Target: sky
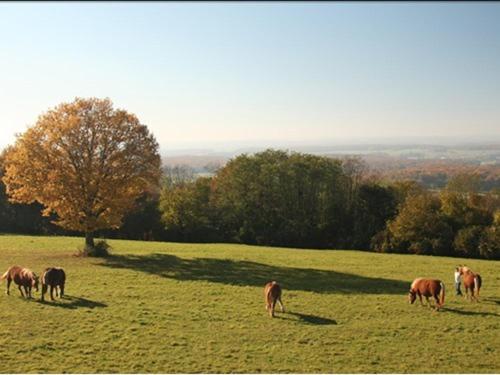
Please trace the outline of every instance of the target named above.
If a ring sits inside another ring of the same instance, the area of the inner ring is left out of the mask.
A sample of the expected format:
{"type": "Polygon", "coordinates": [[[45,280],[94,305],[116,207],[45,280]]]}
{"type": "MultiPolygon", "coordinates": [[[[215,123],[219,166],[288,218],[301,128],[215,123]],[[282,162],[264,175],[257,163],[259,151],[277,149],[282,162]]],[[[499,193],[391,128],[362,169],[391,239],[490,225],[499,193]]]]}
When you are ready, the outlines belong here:
{"type": "Polygon", "coordinates": [[[62,102],[72,101],[76,97],[109,97],[116,106],[136,114],[151,130],[164,150],[200,147],[228,149],[245,145],[313,144],[410,139],[500,140],[500,3],[457,2],[427,3],[408,2],[226,3],[92,3],[0,3],[0,148],[15,142],[15,135],[35,123],[40,114],[62,102]]]}

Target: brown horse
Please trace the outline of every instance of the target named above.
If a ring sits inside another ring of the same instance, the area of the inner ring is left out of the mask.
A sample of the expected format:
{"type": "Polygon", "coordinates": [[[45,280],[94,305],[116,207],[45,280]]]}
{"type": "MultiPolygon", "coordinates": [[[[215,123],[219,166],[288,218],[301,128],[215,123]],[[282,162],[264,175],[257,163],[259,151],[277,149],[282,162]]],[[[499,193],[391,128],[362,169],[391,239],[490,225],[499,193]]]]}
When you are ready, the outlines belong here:
{"type": "Polygon", "coordinates": [[[479,292],[482,285],[482,280],[481,276],[477,273],[476,273],[464,266],[459,268],[460,275],[462,276],[463,282],[465,289],[465,298],[469,299],[469,289],[471,293],[470,299],[471,301],[475,300],[477,303],[479,300],[479,292]]]}
{"type": "Polygon", "coordinates": [[[28,298],[32,298],[32,287],[38,292],[39,279],[34,272],[26,268],[23,268],[19,266],[12,266],[0,277],[0,281],[1,280],[7,279],[7,287],[6,294],[9,295],[11,291],[9,291],[11,282],[14,281],[18,286],[21,296],[28,298]],[[22,287],[24,288],[25,294],[23,294],[22,287]]]}
{"type": "Polygon", "coordinates": [[[271,281],[266,284],[264,292],[265,296],[266,309],[269,313],[271,317],[274,317],[274,314],[276,302],[280,303],[281,312],[284,312],[284,307],[282,303],[281,298],[282,291],[280,285],[275,281],[271,281]]]}
{"type": "Polygon", "coordinates": [[[423,295],[426,299],[430,307],[429,297],[433,297],[436,302],[436,311],[444,305],[445,293],[445,287],[443,282],[436,279],[432,279],[416,278],[411,285],[408,297],[411,304],[415,302],[418,295],[421,305],[423,305],[422,298],[423,295]]]}
{"type": "Polygon", "coordinates": [[[55,288],[56,296],[58,296],[57,287],[61,290],[59,294],[61,298],[64,294],[64,289],[66,277],[65,273],[63,269],[58,267],[51,267],[44,270],[41,280],[42,284],[42,289],[41,300],[44,301],[44,296],[47,291],[48,287],[50,287],[50,294],[51,300],[54,300],[53,292],[55,288]]]}

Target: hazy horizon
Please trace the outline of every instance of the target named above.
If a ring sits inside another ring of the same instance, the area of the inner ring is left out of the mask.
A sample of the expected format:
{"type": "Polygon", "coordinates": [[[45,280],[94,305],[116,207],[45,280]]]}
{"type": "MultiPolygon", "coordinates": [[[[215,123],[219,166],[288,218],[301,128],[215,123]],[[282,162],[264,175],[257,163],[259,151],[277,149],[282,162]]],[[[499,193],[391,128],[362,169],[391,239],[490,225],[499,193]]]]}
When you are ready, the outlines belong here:
{"type": "Polygon", "coordinates": [[[250,147],[288,147],[293,146],[371,143],[390,144],[429,144],[496,143],[500,135],[500,3],[104,3],[0,3],[0,38],[2,45],[0,99],[0,149],[14,142],[14,136],[36,122],[37,116],[60,103],[71,101],[76,97],[109,97],[117,107],[133,112],[155,135],[162,150],[203,149],[223,150],[250,147]]]}
{"type": "Polygon", "coordinates": [[[250,152],[256,150],[261,150],[269,148],[296,151],[331,148],[331,150],[360,149],[377,146],[382,149],[385,147],[432,147],[441,146],[445,147],[488,146],[500,149],[500,139],[497,140],[493,137],[479,137],[474,139],[468,138],[456,138],[436,137],[384,138],[364,138],[340,140],[320,140],[308,142],[296,142],[272,140],[249,141],[237,140],[233,140],[222,142],[210,142],[190,143],[171,145],[164,145],[160,144],[160,150],[162,155],[196,154],[206,154],[250,152]]]}

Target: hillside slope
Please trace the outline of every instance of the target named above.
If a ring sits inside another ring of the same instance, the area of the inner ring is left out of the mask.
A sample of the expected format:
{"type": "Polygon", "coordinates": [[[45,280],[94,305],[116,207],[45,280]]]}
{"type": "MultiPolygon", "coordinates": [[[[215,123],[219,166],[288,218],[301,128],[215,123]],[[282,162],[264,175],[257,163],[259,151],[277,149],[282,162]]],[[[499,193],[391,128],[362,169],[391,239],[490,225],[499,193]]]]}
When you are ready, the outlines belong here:
{"type": "Polygon", "coordinates": [[[56,265],[64,267],[68,276],[65,299],[52,303],[39,303],[39,292],[35,300],[27,301],[20,298],[17,289],[11,287],[11,296],[4,295],[5,282],[1,283],[0,308],[0,372],[6,372],[251,372],[335,372],[500,373],[500,279],[498,262],[421,256],[380,254],[351,251],[331,251],[284,249],[225,244],[183,244],[130,241],[109,241],[113,248],[113,256],[105,260],[71,256],[83,242],[82,238],[13,236],[3,234],[0,238],[0,272],[15,264],[26,266],[40,274],[45,267],[56,265]],[[407,303],[406,295],[411,280],[419,276],[440,277],[447,285],[446,308],[440,312],[407,303]],[[453,295],[453,266],[464,262],[483,276],[482,302],[473,304],[453,295]],[[278,280],[283,286],[283,301],[287,312],[271,320],[264,310],[263,284],[270,279],[278,280]]]}

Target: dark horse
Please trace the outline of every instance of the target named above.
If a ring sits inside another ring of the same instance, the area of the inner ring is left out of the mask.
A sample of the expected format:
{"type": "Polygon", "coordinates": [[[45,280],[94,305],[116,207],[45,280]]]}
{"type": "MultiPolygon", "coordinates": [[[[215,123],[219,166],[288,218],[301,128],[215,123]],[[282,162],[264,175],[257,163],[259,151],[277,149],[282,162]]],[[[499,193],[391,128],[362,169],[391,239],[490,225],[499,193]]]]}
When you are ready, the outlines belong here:
{"type": "Polygon", "coordinates": [[[41,300],[44,301],[44,296],[47,291],[47,288],[50,287],[50,294],[51,300],[54,300],[53,291],[56,290],[56,296],[58,296],[57,287],[59,287],[60,291],[59,295],[61,298],[64,294],[64,289],[66,277],[64,270],[61,268],[56,267],[46,268],[42,276],[41,283],[42,281],[42,287],[41,300]]]}
{"type": "Polygon", "coordinates": [[[429,297],[433,297],[436,302],[436,310],[437,310],[444,305],[445,293],[445,287],[443,281],[432,279],[416,278],[411,285],[409,293],[409,301],[412,305],[415,301],[417,296],[419,297],[421,305],[423,305],[422,300],[422,296],[426,297],[427,303],[430,305],[429,297]]]}
{"type": "Polygon", "coordinates": [[[470,299],[472,300],[479,301],[479,292],[482,285],[482,279],[479,274],[474,272],[468,268],[464,266],[459,268],[460,275],[463,277],[463,282],[465,289],[466,294],[465,297],[468,298],[469,296],[469,289],[471,293],[470,299]]]}
{"type": "Polygon", "coordinates": [[[10,293],[9,289],[12,281],[14,281],[18,286],[21,296],[28,298],[32,298],[32,287],[38,292],[39,279],[34,272],[26,268],[18,266],[12,266],[0,277],[0,281],[1,280],[7,279],[7,287],[6,294],[9,295],[10,293]],[[23,294],[22,287],[24,288],[25,294],[23,294]]]}
{"type": "Polygon", "coordinates": [[[269,313],[271,317],[274,317],[275,306],[277,301],[279,303],[281,308],[281,312],[284,312],[284,307],[281,300],[281,292],[282,294],[281,288],[276,281],[271,281],[266,284],[264,292],[265,295],[266,309],[269,313]]]}

